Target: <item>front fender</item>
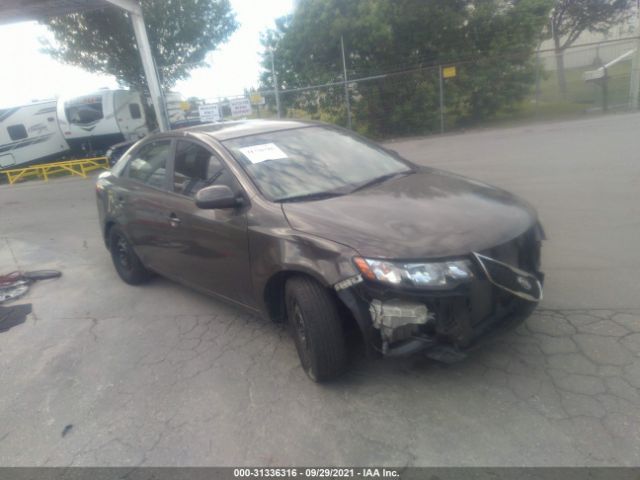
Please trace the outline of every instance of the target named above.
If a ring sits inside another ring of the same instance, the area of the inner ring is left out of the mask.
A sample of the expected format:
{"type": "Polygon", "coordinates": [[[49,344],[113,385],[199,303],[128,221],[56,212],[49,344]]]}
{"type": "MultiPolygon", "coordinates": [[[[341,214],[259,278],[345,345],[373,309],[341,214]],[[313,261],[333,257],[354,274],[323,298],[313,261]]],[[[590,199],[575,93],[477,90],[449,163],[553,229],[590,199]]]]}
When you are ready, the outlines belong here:
{"type": "Polygon", "coordinates": [[[255,297],[265,313],[269,310],[265,298],[265,293],[270,280],[287,273],[303,273],[312,277],[325,287],[331,287],[336,283],[359,274],[351,259],[357,255],[356,251],[344,245],[311,235],[302,233],[289,229],[250,229],[249,242],[251,261],[252,279],[255,297]]]}

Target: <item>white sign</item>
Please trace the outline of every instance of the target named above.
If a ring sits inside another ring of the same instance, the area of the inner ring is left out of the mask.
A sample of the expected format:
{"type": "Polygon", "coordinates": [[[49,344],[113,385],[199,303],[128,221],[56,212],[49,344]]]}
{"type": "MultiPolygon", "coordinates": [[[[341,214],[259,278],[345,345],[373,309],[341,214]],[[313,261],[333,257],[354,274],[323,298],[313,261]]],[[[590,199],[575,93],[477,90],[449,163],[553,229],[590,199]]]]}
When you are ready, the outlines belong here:
{"type": "Polygon", "coordinates": [[[586,83],[587,82],[598,80],[604,78],[605,75],[603,67],[598,69],[584,72],[583,75],[583,79],[586,83]]]}
{"type": "Polygon", "coordinates": [[[266,144],[262,144],[241,148],[239,149],[246,158],[254,164],[269,160],[283,159],[289,157],[280,148],[273,143],[268,143],[266,144]]]}
{"type": "Polygon", "coordinates": [[[219,108],[217,104],[207,104],[199,106],[199,112],[200,120],[204,122],[214,122],[220,120],[219,108]]]}
{"type": "Polygon", "coordinates": [[[235,117],[238,116],[246,116],[252,114],[252,109],[250,100],[247,98],[239,98],[230,100],[229,105],[230,105],[231,115],[235,117]]]}

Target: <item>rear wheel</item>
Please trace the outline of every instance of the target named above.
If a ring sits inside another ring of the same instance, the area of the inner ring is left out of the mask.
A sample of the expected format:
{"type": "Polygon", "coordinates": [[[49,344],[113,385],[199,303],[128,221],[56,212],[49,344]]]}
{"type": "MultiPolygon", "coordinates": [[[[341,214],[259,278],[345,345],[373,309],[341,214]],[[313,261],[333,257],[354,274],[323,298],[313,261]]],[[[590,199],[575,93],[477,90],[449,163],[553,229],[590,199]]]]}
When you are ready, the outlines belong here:
{"type": "Polygon", "coordinates": [[[132,285],[137,285],[148,281],[152,275],[143,265],[139,258],[135,253],[131,245],[119,227],[113,226],[110,232],[110,247],[112,259],[116,270],[121,279],[125,282],[132,285]]]}
{"type": "Polygon", "coordinates": [[[286,284],[285,295],[288,322],[304,370],[311,379],[317,382],[321,382],[335,378],[345,371],[347,364],[347,352],[343,327],[336,303],[327,290],[311,278],[300,276],[289,279],[286,284]]]}

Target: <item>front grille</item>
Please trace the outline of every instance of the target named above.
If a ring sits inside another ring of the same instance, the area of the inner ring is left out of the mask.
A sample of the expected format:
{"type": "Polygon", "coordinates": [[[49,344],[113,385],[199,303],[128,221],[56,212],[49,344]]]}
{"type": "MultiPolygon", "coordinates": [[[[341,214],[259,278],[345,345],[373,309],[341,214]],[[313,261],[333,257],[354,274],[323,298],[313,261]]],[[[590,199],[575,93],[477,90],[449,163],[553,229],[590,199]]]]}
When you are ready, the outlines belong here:
{"type": "Polygon", "coordinates": [[[474,254],[478,263],[483,270],[488,280],[496,286],[518,297],[531,301],[539,301],[542,297],[542,289],[538,280],[534,275],[512,266],[492,258],[478,254],[474,254]]]}
{"type": "Polygon", "coordinates": [[[537,273],[540,267],[540,249],[541,231],[537,224],[521,235],[503,244],[478,252],[480,254],[521,269],[531,273],[537,273]]]}
{"type": "MultiPolygon", "coordinates": [[[[494,317],[502,312],[509,312],[521,302],[523,297],[511,292],[523,292],[523,286],[511,269],[499,263],[486,261],[484,267],[477,258],[478,281],[472,283],[470,290],[470,296],[472,308],[472,322],[474,326],[484,323],[486,319],[494,317]],[[488,267],[488,274],[484,271],[488,267]]],[[[526,300],[532,301],[541,295],[540,285],[537,281],[542,279],[540,272],[540,242],[544,234],[539,226],[535,226],[516,238],[495,247],[476,253],[523,271],[523,277],[531,286],[531,290],[524,289],[526,300]]]]}

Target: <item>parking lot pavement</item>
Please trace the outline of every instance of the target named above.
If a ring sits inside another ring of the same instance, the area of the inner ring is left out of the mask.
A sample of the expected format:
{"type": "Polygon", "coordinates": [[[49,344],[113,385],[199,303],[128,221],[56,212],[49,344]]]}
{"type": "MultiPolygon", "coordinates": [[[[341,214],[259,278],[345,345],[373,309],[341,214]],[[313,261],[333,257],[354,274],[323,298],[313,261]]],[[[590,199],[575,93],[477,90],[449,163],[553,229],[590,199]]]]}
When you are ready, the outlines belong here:
{"type": "Polygon", "coordinates": [[[389,361],[369,361],[356,354],[350,372],[334,384],[316,385],[307,380],[284,329],[159,278],[142,287],[127,287],[116,276],[98,232],[92,181],[72,178],[0,187],[0,272],[22,269],[60,268],[64,278],[36,283],[27,296],[11,305],[32,305],[25,322],[0,333],[0,465],[493,465],[640,465],[640,297],[639,293],[640,175],[636,141],[640,115],[626,115],[399,142],[390,145],[411,159],[477,177],[521,194],[538,208],[549,236],[542,255],[547,278],[544,302],[528,322],[460,364],[446,366],[419,358],[389,361]]]}

